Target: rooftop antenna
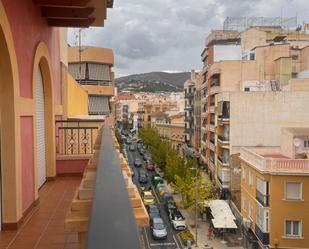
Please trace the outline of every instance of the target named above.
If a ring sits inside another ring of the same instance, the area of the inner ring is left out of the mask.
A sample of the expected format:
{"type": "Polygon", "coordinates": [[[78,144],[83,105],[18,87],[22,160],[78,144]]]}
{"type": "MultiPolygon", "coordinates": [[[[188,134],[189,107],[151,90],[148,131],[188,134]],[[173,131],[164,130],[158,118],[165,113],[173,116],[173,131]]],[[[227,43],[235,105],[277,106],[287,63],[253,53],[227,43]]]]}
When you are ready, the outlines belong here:
{"type": "Polygon", "coordinates": [[[78,42],[76,41],[75,45],[78,45],[79,61],[79,82],[81,85],[82,73],[82,53],[86,48],[83,49],[82,46],[82,36],[85,36],[85,33],[84,33],[82,28],[79,28],[78,31],[75,36],[76,40],[78,40],[78,42]],[[79,44],[76,44],[77,43],[79,44]]]}

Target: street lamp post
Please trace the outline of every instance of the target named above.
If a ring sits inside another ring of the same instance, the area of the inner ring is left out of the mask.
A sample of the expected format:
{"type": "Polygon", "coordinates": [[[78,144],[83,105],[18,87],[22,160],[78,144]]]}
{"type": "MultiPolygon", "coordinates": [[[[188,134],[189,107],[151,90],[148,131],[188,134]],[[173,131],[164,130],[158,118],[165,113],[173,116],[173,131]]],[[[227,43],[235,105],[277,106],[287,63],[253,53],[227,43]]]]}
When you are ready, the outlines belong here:
{"type": "Polygon", "coordinates": [[[198,199],[197,201],[198,195],[198,185],[197,181],[198,175],[198,165],[196,162],[195,166],[197,167],[193,168],[189,168],[192,170],[195,170],[195,241],[197,247],[198,245],[198,229],[197,224],[198,216],[197,218],[198,210],[198,199]]]}
{"type": "Polygon", "coordinates": [[[195,179],[195,232],[196,242],[196,246],[198,246],[198,238],[197,221],[197,215],[198,203],[197,199],[198,195],[198,186],[197,182],[198,172],[198,166],[196,163],[196,165],[195,172],[196,170],[195,179]]]}

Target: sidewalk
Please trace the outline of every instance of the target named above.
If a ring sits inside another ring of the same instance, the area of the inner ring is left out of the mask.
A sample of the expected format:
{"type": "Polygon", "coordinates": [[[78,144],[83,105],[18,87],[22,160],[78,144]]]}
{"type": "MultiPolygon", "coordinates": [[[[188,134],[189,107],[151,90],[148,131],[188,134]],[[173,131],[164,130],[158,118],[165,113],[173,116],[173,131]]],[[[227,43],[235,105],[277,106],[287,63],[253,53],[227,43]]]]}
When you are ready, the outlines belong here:
{"type": "MultiPolygon", "coordinates": [[[[237,246],[241,244],[241,234],[226,235],[225,238],[226,241],[224,241],[220,238],[217,237],[210,240],[208,239],[207,234],[208,229],[209,225],[204,219],[202,222],[200,215],[198,215],[197,228],[198,226],[197,232],[198,230],[198,246],[194,245],[193,244],[193,248],[200,249],[207,249],[212,247],[214,249],[245,249],[241,246],[237,246]]],[[[181,209],[179,208],[186,219],[187,224],[188,228],[195,237],[195,215],[194,211],[190,211],[181,209]]],[[[173,197],[176,202],[180,202],[181,198],[179,194],[173,194],[173,197]]],[[[173,193],[172,187],[171,189],[169,185],[170,194],[171,193],[173,193]]]]}

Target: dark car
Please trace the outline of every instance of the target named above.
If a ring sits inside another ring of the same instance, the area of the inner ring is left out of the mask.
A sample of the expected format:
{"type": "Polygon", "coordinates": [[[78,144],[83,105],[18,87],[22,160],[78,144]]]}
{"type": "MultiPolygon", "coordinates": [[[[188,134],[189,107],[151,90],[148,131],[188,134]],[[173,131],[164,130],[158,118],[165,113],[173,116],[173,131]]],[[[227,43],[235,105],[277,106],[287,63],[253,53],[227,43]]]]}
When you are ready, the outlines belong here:
{"type": "Polygon", "coordinates": [[[145,170],[141,169],[139,172],[139,174],[138,179],[140,183],[144,183],[144,184],[148,182],[148,178],[147,174],[145,170]]]}
{"type": "Polygon", "coordinates": [[[155,218],[159,218],[160,216],[160,211],[158,207],[159,206],[154,205],[151,205],[147,206],[147,208],[149,215],[151,219],[155,218]]]}
{"type": "Polygon", "coordinates": [[[145,155],[144,153],[143,158],[145,161],[150,161],[151,160],[151,156],[150,156],[146,154],[145,155]]]}
{"type": "Polygon", "coordinates": [[[142,167],[143,163],[142,162],[139,158],[136,158],[134,162],[134,166],[137,167],[142,167]]]}
{"type": "Polygon", "coordinates": [[[154,218],[152,219],[151,220],[151,227],[150,227],[153,239],[166,239],[167,237],[167,231],[166,226],[163,221],[162,218],[154,218]]]}
{"type": "Polygon", "coordinates": [[[166,211],[169,216],[170,214],[170,213],[178,209],[175,202],[173,201],[168,201],[164,203],[164,206],[166,211]]]}
{"type": "Polygon", "coordinates": [[[134,150],[135,152],[135,147],[132,143],[129,148],[129,150],[133,152],[134,150]]]}

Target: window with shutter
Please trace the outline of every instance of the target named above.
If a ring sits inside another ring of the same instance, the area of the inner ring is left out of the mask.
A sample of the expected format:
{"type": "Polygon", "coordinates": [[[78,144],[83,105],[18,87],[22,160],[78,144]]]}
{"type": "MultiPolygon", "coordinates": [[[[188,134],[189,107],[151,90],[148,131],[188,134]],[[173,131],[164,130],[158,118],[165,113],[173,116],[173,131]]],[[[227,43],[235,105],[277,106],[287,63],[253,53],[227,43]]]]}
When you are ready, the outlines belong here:
{"type": "Polygon", "coordinates": [[[288,200],[301,200],[302,198],[302,184],[298,182],[286,182],[285,189],[285,199],[288,200]]]}

